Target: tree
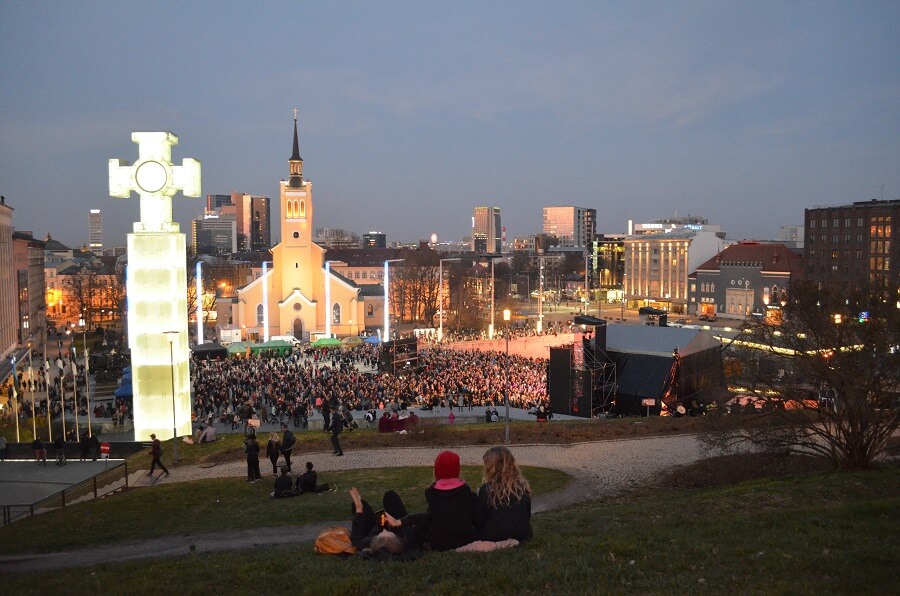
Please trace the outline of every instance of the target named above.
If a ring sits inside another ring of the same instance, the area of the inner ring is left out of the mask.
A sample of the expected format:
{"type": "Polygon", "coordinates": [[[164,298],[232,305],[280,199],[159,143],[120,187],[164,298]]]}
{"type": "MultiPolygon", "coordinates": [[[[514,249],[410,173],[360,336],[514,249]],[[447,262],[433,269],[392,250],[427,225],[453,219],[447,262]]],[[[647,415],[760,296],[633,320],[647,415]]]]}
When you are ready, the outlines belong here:
{"type": "Polygon", "coordinates": [[[747,417],[712,416],[704,439],[708,444],[727,449],[737,443],[749,443],[772,450],[798,449],[830,460],[838,467],[846,469],[865,469],[873,464],[900,423],[900,310],[897,306],[898,295],[873,286],[827,287],[820,290],[813,284],[793,283],[783,300],[783,317],[748,321],[735,345],[740,346],[735,352],[743,378],[760,407],[747,417]]]}

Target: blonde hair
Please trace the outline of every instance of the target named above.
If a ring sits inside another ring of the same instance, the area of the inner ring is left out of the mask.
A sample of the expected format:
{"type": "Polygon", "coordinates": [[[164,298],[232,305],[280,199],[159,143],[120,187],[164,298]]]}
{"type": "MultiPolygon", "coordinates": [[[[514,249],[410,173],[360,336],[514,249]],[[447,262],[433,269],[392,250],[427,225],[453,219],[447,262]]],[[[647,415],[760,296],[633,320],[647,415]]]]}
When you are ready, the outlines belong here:
{"type": "Polygon", "coordinates": [[[514,500],[519,500],[531,493],[530,486],[528,482],[521,473],[510,450],[503,446],[496,446],[489,449],[484,455],[484,474],[483,483],[489,485],[489,502],[494,507],[508,505],[514,500]]]}

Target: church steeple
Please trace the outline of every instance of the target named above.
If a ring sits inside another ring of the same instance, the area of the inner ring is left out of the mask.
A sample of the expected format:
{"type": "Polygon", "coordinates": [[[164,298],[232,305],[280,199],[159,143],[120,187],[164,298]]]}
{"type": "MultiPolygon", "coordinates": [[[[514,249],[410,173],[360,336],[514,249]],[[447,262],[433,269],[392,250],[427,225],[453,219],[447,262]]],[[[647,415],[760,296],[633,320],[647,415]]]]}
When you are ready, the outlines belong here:
{"type": "Polygon", "coordinates": [[[300,156],[299,147],[298,133],[297,114],[298,110],[294,108],[293,150],[289,162],[290,180],[289,185],[292,187],[299,187],[303,186],[302,175],[303,160],[300,156]]]}

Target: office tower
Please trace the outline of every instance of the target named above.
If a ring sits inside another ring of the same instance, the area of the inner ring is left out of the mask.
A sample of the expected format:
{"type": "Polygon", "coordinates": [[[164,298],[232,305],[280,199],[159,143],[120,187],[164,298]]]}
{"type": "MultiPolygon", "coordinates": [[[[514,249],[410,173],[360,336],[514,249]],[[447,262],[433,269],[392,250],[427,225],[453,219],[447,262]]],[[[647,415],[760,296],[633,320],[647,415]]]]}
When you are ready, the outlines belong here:
{"type": "Polygon", "coordinates": [[[210,255],[231,254],[237,252],[237,227],[234,213],[224,213],[220,210],[212,213],[207,212],[200,218],[193,219],[191,223],[191,240],[192,254],[197,255],[203,254],[210,255]]]}
{"type": "Polygon", "coordinates": [[[89,250],[96,253],[101,253],[103,246],[103,240],[102,217],[100,209],[91,209],[89,212],[89,235],[88,244],[89,250]]]}
{"type": "Polygon", "coordinates": [[[472,223],[471,248],[473,252],[498,254],[502,252],[501,224],[500,207],[475,207],[473,212],[472,223]]]}
{"type": "Polygon", "coordinates": [[[567,247],[589,248],[594,239],[596,228],[596,209],[571,206],[551,206],[543,208],[543,233],[558,238],[558,246],[567,247]]]}
{"type": "Polygon", "coordinates": [[[268,197],[252,195],[233,191],[232,195],[211,194],[207,196],[206,214],[217,214],[221,216],[233,215],[235,220],[237,233],[237,252],[260,252],[268,250],[271,246],[270,213],[270,201],[268,197]]]}
{"type": "Polygon", "coordinates": [[[363,248],[378,248],[382,249],[386,248],[386,234],[381,232],[371,231],[362,235],[362,244],[363,248]]]}

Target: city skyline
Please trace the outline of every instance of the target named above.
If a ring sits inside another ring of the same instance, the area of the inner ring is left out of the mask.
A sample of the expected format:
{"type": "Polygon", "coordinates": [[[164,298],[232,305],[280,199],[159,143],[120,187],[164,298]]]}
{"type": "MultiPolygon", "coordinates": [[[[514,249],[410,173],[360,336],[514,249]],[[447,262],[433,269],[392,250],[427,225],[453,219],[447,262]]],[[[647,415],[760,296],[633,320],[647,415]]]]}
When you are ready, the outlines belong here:
{"type": "MultiPolygon", "coordinates": [[[[317,186],[319,225],[356,231],[382,230],[390,242],[425,239],[435,232],[440,241],[459,241],[470,232],[472,207],[488,204],[500,207],[508,239],[540,232],[543,206],[576,205],[597,210],[596,232],[624,232],[628,218],[638,222],[678,215],[701,215],[735,238],[776,238],[781,225],[802,225],[804,208],[899,196],[898,95],[900,5],[890,2],[857,4],[777,3],[690,5],[586,3],[534,7],[508,2],[446,6],[344,4],[251,7],[236,3],[119,3],[115,5],[7,3],[0,10],[0,75],[6,83],[0,99],[0,191],[14,209],[14,226],[77,248],[89,240],[84,222],[90,209],[102,209],[105,246],[123,246],[139,211],[137,197],[115,199],[108,196],[106,160],[138,158],[131,131],[168,129],[181,137],[172,160],[194,157],[203,163],[203,194],[245,193],[275,197],[290,154],[291,108],[298,107],[304,172],[317,186]]],[[[203,212],[203,201],[177,195],[172,206],[183,233],[190,234],[190,219],[203,212]]]]}

